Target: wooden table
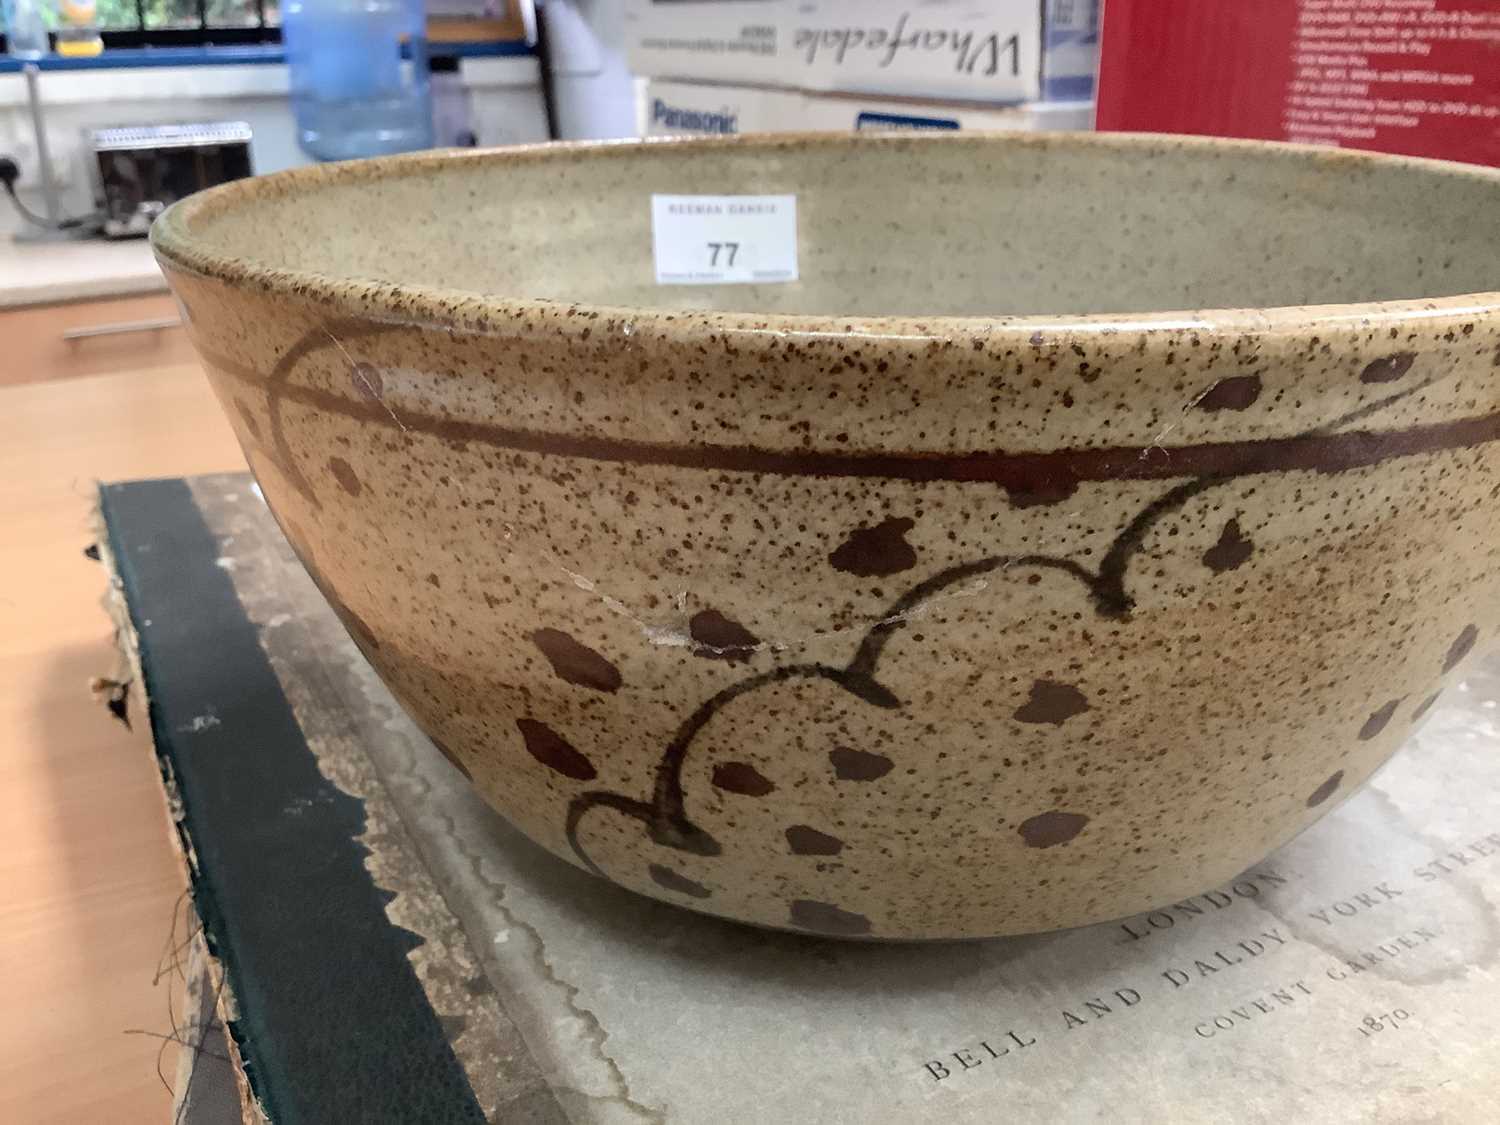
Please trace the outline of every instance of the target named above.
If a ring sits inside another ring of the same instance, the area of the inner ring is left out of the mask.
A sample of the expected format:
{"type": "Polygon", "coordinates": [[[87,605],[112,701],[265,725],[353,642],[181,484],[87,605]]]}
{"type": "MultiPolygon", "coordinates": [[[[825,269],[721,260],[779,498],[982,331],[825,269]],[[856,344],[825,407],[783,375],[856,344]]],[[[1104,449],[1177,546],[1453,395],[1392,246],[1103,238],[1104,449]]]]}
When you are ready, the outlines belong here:
{"type": "Polygon", "coordinates": [[[162,792],[144,722],[129,732],[88,696],[89,678],[110,673],[115,658],[111,624],[100,604],[106,573],[82,554],[93,538],[94,481],[241,469],[244,461],[202,374],[194,365],[0,388],[0,889],[0,1122],[165,1121],[171,1100],[155,1069],[161,1040],[126,1030],[170,1031],[166,988],[151,984],[185,880],[169,841],[162,792]]]}

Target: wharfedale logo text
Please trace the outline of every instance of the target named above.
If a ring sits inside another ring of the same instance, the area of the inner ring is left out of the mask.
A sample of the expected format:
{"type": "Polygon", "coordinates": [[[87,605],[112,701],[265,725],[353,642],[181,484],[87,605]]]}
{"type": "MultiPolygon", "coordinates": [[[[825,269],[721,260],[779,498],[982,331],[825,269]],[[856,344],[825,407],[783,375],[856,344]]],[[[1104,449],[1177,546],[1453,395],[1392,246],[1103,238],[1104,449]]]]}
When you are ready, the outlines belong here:
{"type": "Polygon", "coordinates": [[[1019,33],[1003,38],[998,30],[978,35],[972,30],[913,27],[909,13],[901,15],[891,27],[796,28],[792,44],[810,67],[819,59],[831,57],[835,65],[843,65],[853,51],[878,52],[877,67],[890,68],[903,55],[948,53],[952,55],[955,73],[988,77],[1004,74],[1019,75],[1019,33]]]}

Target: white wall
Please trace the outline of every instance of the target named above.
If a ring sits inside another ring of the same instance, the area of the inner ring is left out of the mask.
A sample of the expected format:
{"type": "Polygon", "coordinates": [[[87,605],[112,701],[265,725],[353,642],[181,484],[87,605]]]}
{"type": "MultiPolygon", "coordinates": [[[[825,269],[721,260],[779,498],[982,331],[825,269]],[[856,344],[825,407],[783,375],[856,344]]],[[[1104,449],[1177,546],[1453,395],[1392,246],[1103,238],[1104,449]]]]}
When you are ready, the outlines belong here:
{"type": "MultiPolygon", "coordinates": [[[[233,65],[44,72],[40,77],[41,97],[56,178],[64,183],[64,214],[82,214],[93,208],[82,144],[82,130],[87,127],[193,121],[244,120],[253,131],[252,158],[256,172],[271,172],[309,162],[297,145],[289,100],[287,71],[284,65],[233,65]]],[[[537,60],[529,56],[462,59],[459,70],[473,126],[482,146],[546,141],[548,135],[537,60]]],[[[0,73],[0,154],[11,155],[23,168],[17,190],[33,210],[41,211],[35,150],[23,76],[0,73]]],[[[23,222],[0,196],[0,235],[8,235],[23,222]]]]}

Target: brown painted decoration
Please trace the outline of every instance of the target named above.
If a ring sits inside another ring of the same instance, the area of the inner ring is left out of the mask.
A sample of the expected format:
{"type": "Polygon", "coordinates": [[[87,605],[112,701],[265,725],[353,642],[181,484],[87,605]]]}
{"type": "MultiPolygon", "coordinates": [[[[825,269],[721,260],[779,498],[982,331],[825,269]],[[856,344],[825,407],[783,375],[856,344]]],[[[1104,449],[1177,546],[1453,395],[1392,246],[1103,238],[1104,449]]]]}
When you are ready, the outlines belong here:
{"type": "Polygon", "coordinates": [[[1056,504],[1069,499],[1076,494],[1078,486],[1076,481],[1039,477],[1037,480],[1023,484],[1006,485],[1007,498],[1012,507],[1020,509],[1056,504]]]}
{"type": "Polygon", "coordinates": [[[1344,777],[1344,770],[1338,770],[1312,792],[1307,798],[1305,803],[1307,808],[1313,808],[1323,804],[1340,786],[1344,777]]]}
{"type": "Polygon", "coordinates": [[[1442,669],[1445,674],[1453,670],[1469,653],[1473,648],[1478,636],[1478,632],[1475,626],[1471,624],[1466,626],[1451,645],[1445,657],[1442,669]]]}
{"type": "Polygon", "coordinates": [[[671,869],[659,864],[651,864],[648,868],[648,874],[656,885],[670,892],[698,899],[705,899],[711,897],[711,890],[699,883],[671,869]]]}
{"type": "Polygon", "coordinates": [[[342,457],[330,457],[327,466],[340,487],[352,497],[358,497],[363,490],[361,480],[350,463],[342,457]]]}
{"type": "Polygon", "coordinates": [[[1015,711],[1014,716],[1017,721],[1030,724],[1048,724],[1059,726],[1069,719],[1091,709],[1088,700],[1076,686],[1047,680],[1037,680],[1032,684],[1027,702],[1015,711]]]}
{"type": "Polygon", "coordinates": [[[1018,831],[1028,848],[1048,848],[1067,843],[1077,837],[1091,819],[1085,815],[1071,812],[1053,810],[1029,818],[1022,822],[1018,831]]]}
{"type": "Polygon", "coordinates": [[[528,718],[516,720],[516,725],[523,737],[526,749],[535,760],[564,776],[579,781],[593,780],[598,774],[591,762],[564,738],[544,723],[528,718]]]}
{"type": "Polygon", "coordinates": [[[741,795],[755,797],[764,797],[775,791],[775,785],[750,764],[742,762],[728,762],[717,764],[713,769],[711,781],[714,786],[725,791],[741,795]]]}
{"type": "Polygon", "coordinates": [[[748,661],[760,645],[759,639],[742,625],[714,609],[706,609],[695,614],[689,621],[689,633],[695,644],[694,653],[705,658],[737,662],[748,661]]]}
{"type": "Polygon", "coordinates": [[[916,524],[911,518],[891,518],[870,527],[861,527],[852,532],[844,542],[829,555],[829,562],[836,569],[849,574],[865,577],[889,576],[909,570],[917,564],[916,550],[907,542],[905,536],[916,524]]]}
{"type": "Polygon", "coordinates": [[[1433,693],[1423,700],[1413,711],[1411,715],[1411,721],[1415,723],[1424,717],[1441,696],[1441,690],[1433,693]]]}
{"type": "Polygon", "coordinates": [[[1259,375],[1232,376],[1218,380],[1196,403],[1197,408],[1209,412],[1227,410],[1236,412],[1246,410],[1256,402],[1262,392],[1262,383],[1259,375]]]}
{"type": "Polygon", "coordinates": [[[795,825],[785,829],[785,837],[792,853],[798,855],[810,855],[831,856],[840,854],[844,847],[843,842],[835,837],[805,825],[795,825]]]}
{"type": "Polygon", "coordinates": [[[237,401],[235,405],[237,412],[246,431],[253,440],[260,440],[260,421],[244,402],[237,401]]]}
{"type": "Polygon", "coordinates": [[[473,782],[473,776],[471,771],[443,741],[435,737],[429,736],[429,739],[437,750],[469,781],[473,782]]]}
{"type": "Polygon", "coordinates": [[[1414,352],[1398,352],[1372,361],[1366,365],[1361,374],[1360,381],[1369,384],[1379,384],[1393,382],[1405,376],[1417,358],[1414,352]]]}
{"type": "Polygon", "coordinates": [[[607,693],[613,693],[621,687],[622,677],[617,667],[601,654],[562,631],[545,627],[531,633],[531,640],[547,659],[557,676],[569,683],[607,693]]]}
{"type": "Polygon", "coordinates": [[[1397,698],[1386,703],[1369,715],[1359,732],[1358,737],[1361,741],[1367,741],[1376,737],[1386,728],[1403,699],[1397,698]]]}
{"type": "Polygon", "coordinates": [[[838,780],[864,782],[877,780],[889,774],[894,767],[893,761],[884,755],[845,747],[837,747],[829,752],[829,758],[838,780]]]}
{"type": "Polygon", "coordinates": [[[1427,699],[1500,631],[1500,383],[1499,170],[1200,137],[960,134],[757,136],[404,156],[308,167],[224,185],[183,200],[152,225],[152,244],[175,293],[195,311],[188,331],[272,509],[363,654],[424,729],[439,730],[483,797],[531,838],[579,867],[660,899],[762,926],[874,939],[966,938],[1052,930],[1162,909],[1257,863],[1370,777],[1397,748],[1427,699]],[[663,190],[723,190],[771,167],[799,202],[802,267],[797,284],[656,285],[651,261],[650,196],[663,190]],[[1288,183],[1320,203],[1318,220],[1265,259],[1245,235],[1286,226],[1288,183]],[[490,199],[505,240],[468,240],[465,198],[490,199]]]}
{"type": "Polygon", "coordinates": [[[299,554],[299,558],[332,609],[357,645],[367,656],[381,648],[380,641],[371,627],[355,612],[334,594],[323,576],[310,562],[309,557],[299,554]]]}
{"type": "Polygon", "coordinates": [[[1238,569],[1250,558],[1254,550],[1254,543],[1243,535],[1237,518],[1231,518],[1225,524],[1218,541],[1203,554],[1204,565],[1217,574],[1238,569]]]}
{"type": "Polygon", "coordinates": [[[798,928],[830,936],[865,936],[873,932],[870,920],[863,916],[820,901],[802,899],[791,902],[789,914],[791,924],[798,928]]]}

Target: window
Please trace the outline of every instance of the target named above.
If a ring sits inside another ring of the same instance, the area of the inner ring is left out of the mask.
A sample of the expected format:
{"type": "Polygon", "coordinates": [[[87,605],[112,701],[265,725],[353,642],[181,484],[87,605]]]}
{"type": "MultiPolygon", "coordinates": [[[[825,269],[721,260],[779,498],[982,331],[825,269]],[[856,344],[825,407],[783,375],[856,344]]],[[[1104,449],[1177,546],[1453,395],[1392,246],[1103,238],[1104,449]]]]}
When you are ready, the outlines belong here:
{"type": "Polygon", "coordinates": [[[183,45],[217,42],[258,42],[279,39],[279,5],[276,0],[97,0],[97,20],[107,46],[183,45]]]}
{"type": "MultiPolygon", "coordinates": [[[[241,44],[276,43],[280,41],[279,0],[96,0],[96,22],[107,48],[158,46],[199,46],[215,44],[241,44]]],[[[48,9],[48,23],[55,28],[57,21],[55,10],[48,9]]]]}

